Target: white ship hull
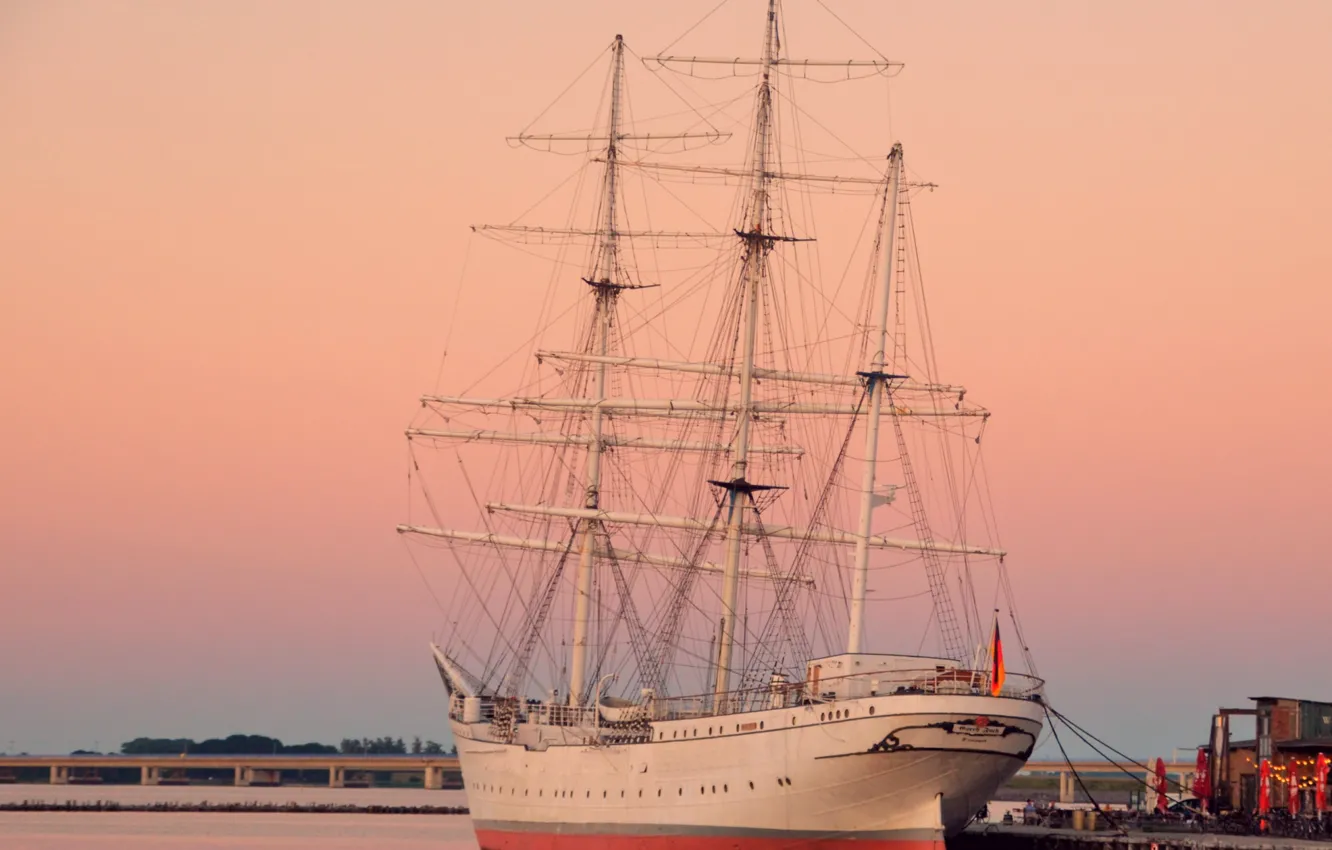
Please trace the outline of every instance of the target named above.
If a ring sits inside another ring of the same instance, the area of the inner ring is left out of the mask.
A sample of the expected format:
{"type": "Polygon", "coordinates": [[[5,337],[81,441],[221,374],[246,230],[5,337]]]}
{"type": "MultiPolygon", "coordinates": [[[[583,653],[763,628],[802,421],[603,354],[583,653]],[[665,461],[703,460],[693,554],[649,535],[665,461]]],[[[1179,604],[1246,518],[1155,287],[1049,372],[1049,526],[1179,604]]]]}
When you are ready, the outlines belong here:
{"type": "Polygon", "coordinates": [[[558,848],[822,848],[842,845],[907,850],[941,850],[944,837],[956,833],[1024,763],[1041,728],[1042,705],[1030,699],[966,695],[910,694],[851,699],[755,712],[652,723],[652,742],[595,746],[596,730],[571,727],[540,727],[564,739],[531,745],[488,741],[490,724],[453,723],[466,790],[479,843],[483,850],[554,850],[558,848]]]}

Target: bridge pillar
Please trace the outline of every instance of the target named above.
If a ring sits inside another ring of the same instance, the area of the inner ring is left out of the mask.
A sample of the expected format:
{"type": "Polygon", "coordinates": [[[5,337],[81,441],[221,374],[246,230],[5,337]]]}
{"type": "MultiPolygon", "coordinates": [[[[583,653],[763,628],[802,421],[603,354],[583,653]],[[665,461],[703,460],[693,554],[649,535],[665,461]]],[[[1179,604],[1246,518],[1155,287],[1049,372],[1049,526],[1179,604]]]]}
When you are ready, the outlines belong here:
{"type": "Polygon", "coordinates": [[[345,768],[334,765],[330,767],[329,787],[334,788],[340,788],[345,787],[345,768]]]}
{"type": "Polygon", "coordinates": [[[234,770],[234,786],[243,787],[251,785],[253,777],[251,768],[242,766],[237,766],[234,770]]]}
{"type": "Polygon", "coordinates": [[[54,785],[59,784],[61,785],[69,783],[69,767],[65,766],[59,766],[53,765],[50,769],[50,784],[54,785]]]}
{"type": "Polygon", "coordinates": [[[1062,804],[1071,804],[1075,802],[1076,788],[1075,777],[1071,771],[1061,771],[1059,774],[1059,802],[1062,804]]]}
{"type": "Polygon", "coordinates": [[[148,786],[159,785],[161,777],[161,769],[157,767],[143,766],[141,769],[141,785],[148,786]]]}
{"type": "Polygon", "coordinates": [[[443,767],[427,766],[425,770],[424,780],[423,784],[425,789],[436,790],[443,788],[444,774],[443,767]]]}

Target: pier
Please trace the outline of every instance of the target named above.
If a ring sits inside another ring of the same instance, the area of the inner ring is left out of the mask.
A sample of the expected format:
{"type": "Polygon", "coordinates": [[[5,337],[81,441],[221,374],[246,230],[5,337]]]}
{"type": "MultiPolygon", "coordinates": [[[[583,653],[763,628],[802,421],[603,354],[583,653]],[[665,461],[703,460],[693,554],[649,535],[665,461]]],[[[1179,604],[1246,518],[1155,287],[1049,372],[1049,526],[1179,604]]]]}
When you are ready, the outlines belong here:
{"type": "Polygon", "coordinates": [[[425,789],[461,788],[461,774],[457,758],[453,756],[392,755],[368,756],[349,755],[199,756],[47,755],[42,756],[0,756],[0,781],[33,781],[39,776],[47,776],[52,785],[104,783],[108,773],[123,777],[125,771],[137,771],[141,785],[176,785],[203,784],[201,773],[208,772],[213,785],[218,773],[230,774],[234,786],[284,785],[284,773],[303,775],[309,772],[326,774],[328,787],[372,786],[375,774],[420,774],[425,789]]]}
{"type": "Polygon", "coordinates": [[[1276,835],[1242,835],[1166,830],[1156,831],[1149,828],[1088,831],[1017,825],[974,824],[949,841],[949,850],[1328,850],[1329,841],[1294,838],[1276,835]]]}

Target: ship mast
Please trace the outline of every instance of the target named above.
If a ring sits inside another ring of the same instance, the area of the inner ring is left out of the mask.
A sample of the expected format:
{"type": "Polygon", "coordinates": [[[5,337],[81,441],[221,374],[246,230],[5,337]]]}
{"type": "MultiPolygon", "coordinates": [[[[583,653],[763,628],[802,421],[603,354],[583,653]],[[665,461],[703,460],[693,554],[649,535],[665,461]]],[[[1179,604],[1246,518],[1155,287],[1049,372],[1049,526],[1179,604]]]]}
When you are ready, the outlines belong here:
{"type": "Polygon", "coordinates": [[[886,381],[905,377],[885,374],[890,293],[892,289],[898,201],[902,170],[902,146],[896,143],[890,154],[890,185],[886,199],[883,239],[884,265],[881,288],[878,295],[876,345],[868,371],[859,374],[866,382],[869,406],[866,425],[861,503],[854,561],[847,653],[863,652],[865,607],[867,588],[869,555],[873,509],[880,503],[875,491],[880,419],[886,381]]]}
{"type": "MultiPolygon", "coordinates": [[[[611,323],[616,298],[622,284],[617,282],[619,237],[617,215],[618,146],[620,130],[624,70],[623,66],[624,44],[622,35],[617,34],[612,49],[612,86],[605,161],[604,223],[600,250],[591,275],[586,281],[595,290],[595,352],[603,358],[609,353],[611,323]]],[[[588,641],[594,559],[599,522],[596,518],[584,521],[578,568],[575,578],[575,607],[569,695],[570,705],[579,705],[587,683],[588,641]]],[[[588,444],[584,507],[593,511],[600,509],[600,490],[603,429],[603,408],[596,404],[591,411],[591,432],[588,444]]],[[[607,364],[603,361],[595,364],[594,399],[600,402],[605,400],[607,364]]]]}
{"type": "Polygon", "coordinates": [[[729,688],[737,613],[742,537],[746,510],[752,506],[753,485],[746,481],[753,399],[754,362],[760,290],[766,270],[766,255],[772,237],[762,231],[768,215],[768,153],[771,131],[772,90],[771,73],[779,51],[776,0],[769,0],[755,118],[751,207],[747,231],[738,234],[747,242],[742,272],[743,296],[747,301],[741,369],[738,374],[741,394],[738,415],[738,431],[731,479],[727,484],[729,507],[721,601],[722,608],[714,692],[717,711],[725,710],[720,701],[729,688]]]}

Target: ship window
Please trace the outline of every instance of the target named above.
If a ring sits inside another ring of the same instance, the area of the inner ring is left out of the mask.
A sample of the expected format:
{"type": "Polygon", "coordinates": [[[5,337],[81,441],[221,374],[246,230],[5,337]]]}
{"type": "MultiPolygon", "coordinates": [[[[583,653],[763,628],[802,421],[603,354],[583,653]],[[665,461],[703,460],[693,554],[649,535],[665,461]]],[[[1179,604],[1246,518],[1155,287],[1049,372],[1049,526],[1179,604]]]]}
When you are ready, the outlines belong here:
{"type": "Polygon", "coordinates": [[[875,707],[870,705],[869,712],[870,715],[874,715],[875,711],[875,707]]]}
{"type": "Polygon", "coordinates": [[[728,792],[728,785],[724,784],[723,788],[723,792],[726,793],[728,792]]]}
{"type": "Polygon", "coordinates": [[[539,790],[539,797],[542,796],[543,796],[543,790],[539,790]]]}
{"type": "Polygon", "coordinates": [[[642,795],[642,789],[639,789],[638,794],[638,795],[641,799],[642,795]]]}
{"type": "Polygon", "coordinates": [[[621,790],[620,795],[622,799],[625,795],[625,794],[624,790],[621,790]]]}
{"type": "Polygon", "coordinates": [[[822,721],[826,718],[825,717],[824,713],[821,712],[820,716],[820,720],[822,721]]]}
{"type": "Polygon", "coordinates": [[[713,728],[709,726],[708,733],[711,736],[713,733],[713,728]]]}
{"type": "Polygon", "coordinates": [[[715,794],[716,792],[715,785],[711,786],[711,793],[715,794]]]}
{"type": "Polygon", "coordinates": [[[779,776],[776,781],[778,782],[779,786],[783,785],[783,779],[779,776]]]}
{"type": "Polygon", "coordinates": [[[700,793],[701,795],[706,793],[706,787],[701,785],[700,789],[700,793]]]}
{"type": "Polygon", "coordinates": [[[674,731],[673,732],[673,739],[678,737],[678,730],[674,731]]]}
{"type": "Polygon", "coordinates": [[[697,729],[694,729],[693,732],[693,737],[697,737],[697,729]]]}
{"type": "Polygon", "coordinates": [[[736,732],[739,732],[740,730],[740,726],[738,723],[736,726],[736,732]]]}
{"type": "Polygon", "coordinates": [[[786,785],[789,786],[790,786],[791,782],[790,778],[788,777],[786,777],[786,785]]]}
{"type": "Polygon", "coordinates": [[[682,796],[683,792],[682,786],[681,788],[678,788],[678,795],[681,796],[682,796]]]}
{"type": "Polygon", "coordinates": [[[764,722],[762,721],[761,720],[759,724],[759,728],[760,730],[764,729],[764,722]]]}
{"type": "Polygon", "coordinates": [[[797,719],[794,715],[791,719],[791,723],[793,726],[797,724],[797,719]]]}
{"type": "Polygon", "coordinates": [[[529,794],[529,789],[525,789],[524,795],[526,798],[529,794]]]}
{"type": "Polygon", "coordinates": [[[754,791],[754,785],[753,781],[749,781],[749,788],[754,791]]]}
{"type": "MultiPolygon", "coordinates": [[[[590,798],[590,791],[589,789],[586,793],[586,798],[590,798]]],[[[604,792],[603,795],[604,797],[604,792]]]]}
{"type": "Polygon", "coordinates": [[[662,790],[660,789],[658,789],[658,796],[660,797],[662,794],[662,790]]]}

